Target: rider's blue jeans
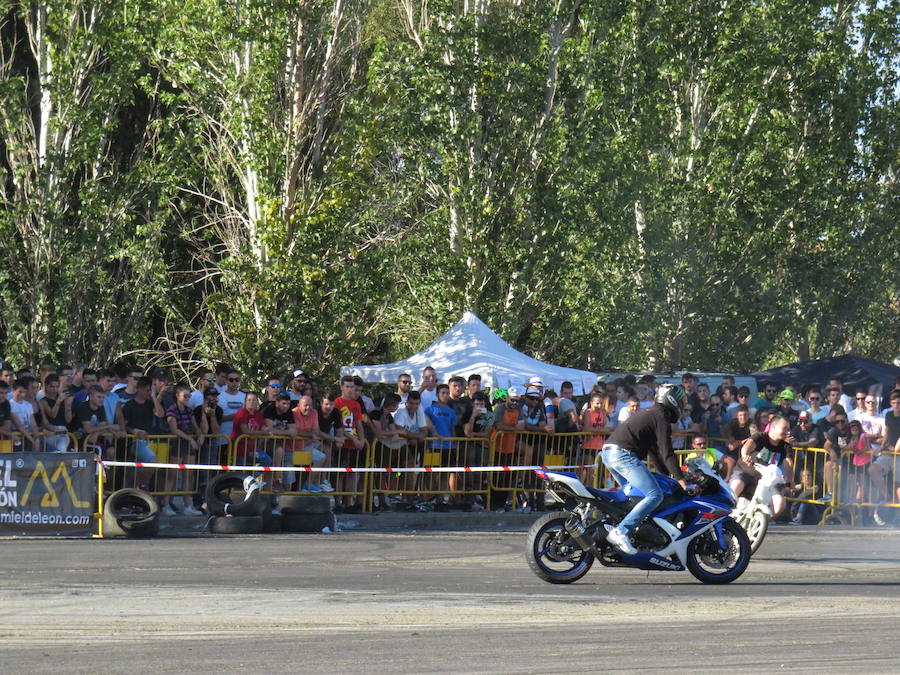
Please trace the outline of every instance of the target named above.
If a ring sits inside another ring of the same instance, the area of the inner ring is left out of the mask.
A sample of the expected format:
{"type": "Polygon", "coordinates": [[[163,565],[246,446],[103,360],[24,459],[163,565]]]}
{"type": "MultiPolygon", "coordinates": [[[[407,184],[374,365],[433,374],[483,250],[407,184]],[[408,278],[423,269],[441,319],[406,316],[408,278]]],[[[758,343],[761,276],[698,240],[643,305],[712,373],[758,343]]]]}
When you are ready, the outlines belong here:
{"type": "Polygon", "coordinates": [[[621,487],[627,482],[645,495],[625,517],[618,526],[620,530],[626,533],[630,532],[663,501],[663,493],[646,465],[633,453],[616,445],[606,444],[603,449],[601,454],[603,462],[621,487]]]}

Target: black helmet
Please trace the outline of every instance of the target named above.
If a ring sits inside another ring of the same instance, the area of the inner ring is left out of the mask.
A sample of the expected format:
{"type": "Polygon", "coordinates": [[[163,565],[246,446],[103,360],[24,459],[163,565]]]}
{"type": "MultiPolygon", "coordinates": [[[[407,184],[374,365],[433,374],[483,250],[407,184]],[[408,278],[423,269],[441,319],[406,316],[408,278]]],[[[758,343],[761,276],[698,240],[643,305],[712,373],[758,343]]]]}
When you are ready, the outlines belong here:
{"type": "Polygon", "coordinates": [[[681,403],[685,397],[685,390],[679,385],[675,385],[666,383],[659,386],[655,398],[655,402],[663,406],[669,414],[668,416],[674,421],[679,417],[681,410],[681,403]]]}

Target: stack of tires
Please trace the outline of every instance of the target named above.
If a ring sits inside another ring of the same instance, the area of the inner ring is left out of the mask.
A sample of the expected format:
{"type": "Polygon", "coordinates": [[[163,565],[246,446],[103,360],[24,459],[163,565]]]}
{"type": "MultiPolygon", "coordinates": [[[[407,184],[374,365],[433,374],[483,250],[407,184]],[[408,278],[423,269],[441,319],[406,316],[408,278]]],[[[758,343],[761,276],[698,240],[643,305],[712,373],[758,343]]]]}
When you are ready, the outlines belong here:
{"type": "Polygon", "coordinates": [[[277,499],[278,507],[282,513],[281,522],[282,532],[322,532],[325,527],[334,532],[336,528],[336,523],[333,511],[334,502],[333,498],[325,496],[314,496],[280,495],[277,499]]]}
{"type": "Polygon", "coordinates": [[[247,500],[243,485],[243,477],[236,474],[220,474],[207,485],[205,508],[211,518],[208,527],[209,531],[218,534],[249,534],[287,532],[322,532],[326,527],[335,532],[336,523],[333,511],[334,502],[331,497],[315,496],[279,495],[274,503],[278,510],[274,512],[271,497],[256,491],[247,500]],[[227,517],[225,508],[228,504],[227,517]]]}
{"type": "Polygon", "coordinates": [[[235,474],[219,474],[207,484],[204,507],[207,514],[211,517],[208,524],[209,531],[218,534],[258,534],[264,531],[264,513],[267,509],[267,499],[256,490],[247,500],[243,482],[243,477],[235,474]],[[225,506],[228,505],[228,515],[226,516],[225,506]]]}

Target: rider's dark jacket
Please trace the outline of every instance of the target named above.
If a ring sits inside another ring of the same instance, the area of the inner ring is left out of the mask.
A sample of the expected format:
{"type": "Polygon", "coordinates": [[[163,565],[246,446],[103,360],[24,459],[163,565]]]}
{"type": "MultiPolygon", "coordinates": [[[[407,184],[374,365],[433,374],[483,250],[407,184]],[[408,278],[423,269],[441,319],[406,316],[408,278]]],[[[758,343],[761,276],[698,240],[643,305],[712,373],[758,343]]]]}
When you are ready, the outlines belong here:
{"type": "Polygon", "coordinates": [[[642,460],[646,460],[648,454],[652,454],[658,467],[665,466],[672,475],[679,479],[684,478],[681,469],[672,447],[671,438],[671,425],[664,407],[657,403],[650,407],[639,410],[613,431],[606,442],[629,450],[642,460]]]}

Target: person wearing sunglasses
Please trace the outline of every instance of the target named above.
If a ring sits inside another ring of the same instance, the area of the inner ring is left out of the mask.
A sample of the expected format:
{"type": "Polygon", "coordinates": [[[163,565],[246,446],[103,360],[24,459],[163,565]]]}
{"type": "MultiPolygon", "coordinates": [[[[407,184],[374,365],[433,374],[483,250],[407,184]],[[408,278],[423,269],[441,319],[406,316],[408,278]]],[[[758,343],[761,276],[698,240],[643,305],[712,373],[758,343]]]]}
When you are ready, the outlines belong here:
{"type": "Polygon", "coordinates": [[[813,424],[817,424],[828,414],[829,410],[822,406],[823,400],[823,396],[821,390],[817,388],[812,388],[807,394],[807,402],[809,405],[809,410],[813,424]]]}
{"type": "Polygon", "coordinates": [[[413,381],[412,376],[408,373],[403,373],[398,377],[396,393],[400,398],[400,406],[404,406],[409,395],[412,390],[413,381]]]}
{"type": "Polygon", "coordinates": [[[855,421],[859,421],[865,433],[867,439],[873,450],[879,450],[883,442],[884,438],[885,418],[878,410],[878,400],[876,396],[872,394],[867,394],[863,401],[864,411],[857,417],[855,421]]]}
{"type": "Polygon", "coordinates": [[[785,389],[777,396],[778,406],[777,413],[787,419],[790,427],[796,426],[800,413],[792,407],[795,399],[794,392],[789,389],[785,389]]]}
{"type": "Polygon", "coordinates": [[[192,392],[187,406],[192,410],[203,404],[205,397],[205,391],[209,388],[214,388],[218,394],[219,389],[215,386],[216,380],[214,371],[210,368],[203,368],[200,372],[195,388],[192,392]]]}
{"type": "Polygon", "coordinates": [[[239,372],[231,368],[226,377],[226,385],[224,390],[220,389],[218,405],[223,409],[223,417],[220,426],[220,434],[230,435],[233,429],[233,422],[236,413],[243,408],[246,396],[245,392],[240,390],[241,377],[239,372]]]}
{"type": "Polygon", "coordinates": [[[753,403],[757,410],[764,409],[773,409],[777,408],[778,404],[776,400],[776,394],[778,393],[779,389],[776,383],[772,382],[766,382],[763,387],[762,396],[759,396],[753,403]]]}
{"type": "MultiPolygon", "coordinates": [[[[274,375],[266,378],[266,385],[263,392],[263,401],[259,410],[265,417],[267,413],[274,409],[279,396],[283,391],[282,379],[274,375]]],[[[288,393],[288,398],[291,399],[290,393],[288,393]]]]}
{"type": "Polygon", "coordinates": [[[866,411],[865,400],[867,396],[866,392],[863,390],[858,391],[852,399],[853,406],[844,408],[848,411],[848,418],[851,422],[860,418],[866,411]]]}
{"type": "Polygon", "coordinates": [[[834,407],[838,411],[831,420],[833,426],[826,431],[825,438],[825,450],[828,451],[829,457],[825,465],[826,494],[823,499],[830,502],[833,492],[835,467],[839,465],[842,453],[852,450],[848,416],[839,404],[834,407]]]}

